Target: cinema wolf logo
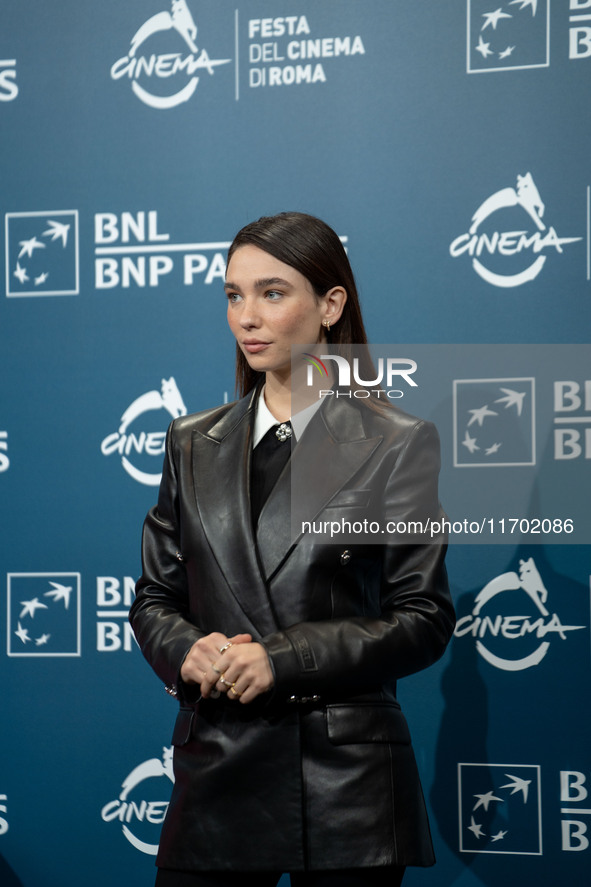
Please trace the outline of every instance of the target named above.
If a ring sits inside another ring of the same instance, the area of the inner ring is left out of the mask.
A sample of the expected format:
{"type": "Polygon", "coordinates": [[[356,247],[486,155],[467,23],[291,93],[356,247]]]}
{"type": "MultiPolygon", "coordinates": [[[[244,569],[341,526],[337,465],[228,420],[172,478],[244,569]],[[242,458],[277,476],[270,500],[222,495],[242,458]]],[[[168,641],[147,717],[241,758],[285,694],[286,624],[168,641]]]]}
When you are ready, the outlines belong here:
{"type": "Polygon", "coordinates": [[[149,486],[159,486],[161,478],[161,465],[165,447],[166,427],[171,419],[187,415],[187,410],[174,378],[162,379],[160,391],[155,389],[142,394],[134,400],[121,416],[118,430],[106,436],[101,444],[101,451],[104,456],[118,454],[121,458],[121,464],[126,473],[139,483],[149,486]]]}
{"type": "Polygon", "coordinates": [[[546,207],[531,173],[527,172],[523,175],[517,175],[516,185],[501,188],[485,199],[472,215],[469,230],[455,238],[449,248],[452,258],[471,257],[473,269],[480,278],[493,286],[505,289],[518,287],[533,281],[539,276],[549,256],[563,255],[565,246],[581,241],[583,237],[561,237],[552,225],[548,226],[543,220],[546,207]]]}
{"type": "Polygon", "coordinates": [[[519,560],[519,572],[509,571],[491,579],[475,597],[472,612],[459,618],[453,635],[457,639],[473,638],[477,652],[491,666],[504,672],[518,672],[538,666],[549,652],[551,646],[564,644],[571,633],[585,629],[585,625],[565,624],[556,612],[551,612],[548,606],[550,594],[532,557],[519,560]]]}
{"type": "Polygon", "coordinates": [[[120,822],[122,834],[133,847],[143,853],[154,856],[157,854],[160,828],[164,820],[168,806],[170,793],[170,783],[174,784],[173,761],[173,747],[164,747],[162,758],[151,758],[137,765],[123,781],[118,797],[105,804],[101,812],[101,817],[104,822],[120,822]]]}
{"type": "Polygon", "coordinates": [[[169,12],[166,8],[149,17],[138,29],[132,37],[128,53],[112,65],[111,76],[114,80],[129,78],[134,94],[145,104],[156,109],[170,109],[188,101],[194,94],[200,79],[199,74],[204,71],[212,77],[217,67],[230,63],[231,59],[212,59],[205,48],[199,48],[196,42],[198,27],[185,0],[172,0],[169,12]],[[173,51],[179,41],[185,52],[173,51]],[[141,50],[158,49],[144,55],[141,50]],[[172,87],[174,91],[165,92],[172,87]]]}

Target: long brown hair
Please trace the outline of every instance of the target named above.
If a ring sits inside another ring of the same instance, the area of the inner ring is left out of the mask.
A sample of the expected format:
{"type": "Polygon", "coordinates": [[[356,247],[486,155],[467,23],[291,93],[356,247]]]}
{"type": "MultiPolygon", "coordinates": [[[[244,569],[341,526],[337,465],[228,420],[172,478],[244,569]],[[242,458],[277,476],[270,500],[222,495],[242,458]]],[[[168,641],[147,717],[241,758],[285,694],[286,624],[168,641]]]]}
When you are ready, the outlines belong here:
{"type": "MultiPolygon", "coordinates": [[[[228,263],[236,250],[245,245],[255,246],[298,271],[309,281],[317,297],[321,297],[334,287],[341,286],[347,291],[347,298],[341,317],[330,329],[327,339],[331,346],[338,346],[338,353],[349,359],[352,353],[347,346],[368,344],[362,317],[357,287],[348,257],[340,238],[325,222],[313,216],[298,212],[284,212],[273,216],[263,217],[243,227],[234,238],[228,253],[228,263]]],[[[252,369],[237,344],[236,349],[236,390],[242,397],[256,386],[263,374],[252,369]]],[[[360,359],[360,369],[364,371],[363,378],[372,378],[375,372],[369,351],[363,350],[363,355],[360,359]]]]}

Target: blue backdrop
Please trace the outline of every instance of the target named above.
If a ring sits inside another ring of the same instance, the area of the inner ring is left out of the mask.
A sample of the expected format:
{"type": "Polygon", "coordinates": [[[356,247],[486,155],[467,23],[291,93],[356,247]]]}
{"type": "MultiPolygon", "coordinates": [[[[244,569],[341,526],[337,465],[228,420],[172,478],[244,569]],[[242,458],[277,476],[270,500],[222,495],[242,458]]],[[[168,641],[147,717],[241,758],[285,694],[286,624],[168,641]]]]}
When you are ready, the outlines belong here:
{"type": "Polygon", "coordinates": [[[0,480],[1,573],[5,580],[2,727],[0,733],[0,882],[8,887],[60,887],[152,884],[154,852],[171,785],[169,749],[176,704],[165,695],[131,638],[126,617],[138,573],[141,521],[156,497],[164,433],[171,417],[233,399],[233,351],[221,285],[227,245],[239,227],[258,216],[292,208],[321,216],[344,238],[358,279],[370,339],[379,343],[497,344],[481,366],[476,348],[442,368],[437,395],[423,409],[441,428],[445,488],[472,488],[475,503],[499,502],[526,479],[533,491],[526,511],[495,516],[540,521],[539,534],[507,534],[500,544],[454,544],[447,561],[460,623],[444,660],[401,685],[430,811],[438,866],[408,873],[408,885],[585,884],[590,863],[590,538],[567,544],[568,496],[557,514],[543,496],[549,476],[555,489],[578,494],[591,488],[591,367],[588,357],[560,361],[546,344],[584,345],[591,322],[590,185],[591,0],[480,0],[410,3],[399,0],[188,0],[171,4],[166,0],[4,0],[0,14],[0,110],[2,173],[0,480]],[[485,420],[466,418],[485,405],[500,418],[510,417],[523,448],[510,457],[505,436],[483,443],[485,420]],[[512,364],[503,345],[537,345],[535,360],[512,364]]]}

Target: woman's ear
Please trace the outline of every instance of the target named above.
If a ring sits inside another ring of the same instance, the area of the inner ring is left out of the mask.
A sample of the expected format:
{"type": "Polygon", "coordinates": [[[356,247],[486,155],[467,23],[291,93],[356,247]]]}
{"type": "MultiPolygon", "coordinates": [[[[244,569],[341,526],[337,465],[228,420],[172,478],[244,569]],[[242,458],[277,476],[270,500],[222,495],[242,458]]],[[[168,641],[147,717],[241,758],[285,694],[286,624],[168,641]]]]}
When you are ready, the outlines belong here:
{"type": "Polygon", "coordinates": [[[323,318],[323,323],[327,320],[332,327],[341,317],[347,298],[347,293],[345,289],[339,285],[327,291],[324,297],[325,306],[325,310],[323,318]]]}

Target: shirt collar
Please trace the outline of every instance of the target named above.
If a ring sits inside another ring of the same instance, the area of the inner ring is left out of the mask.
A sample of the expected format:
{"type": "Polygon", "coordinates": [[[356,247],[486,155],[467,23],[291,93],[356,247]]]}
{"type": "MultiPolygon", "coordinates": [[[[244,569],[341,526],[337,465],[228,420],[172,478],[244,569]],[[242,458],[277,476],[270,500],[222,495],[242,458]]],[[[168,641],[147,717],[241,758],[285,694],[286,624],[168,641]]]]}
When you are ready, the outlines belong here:
{"type": "MultiPolygon", "coordinates": [[[[273,415],[267,407],[264,397],[264,386],[257,401],[256,414],[253,433],[253,449],[260,442],[269,429],[278,424],[278,420],[273,415]]],[[[323,402],[319,399],[318,400],[296,414],[289,419],[296,441],[299,440],[308,424],[323,402]]]]}

